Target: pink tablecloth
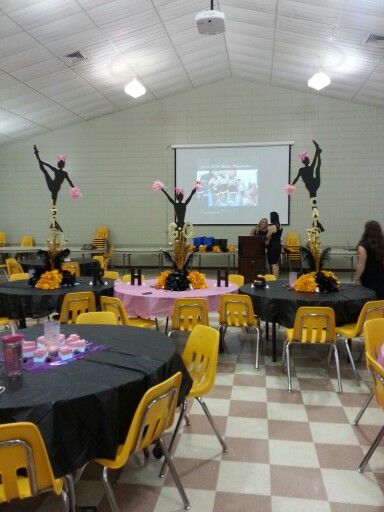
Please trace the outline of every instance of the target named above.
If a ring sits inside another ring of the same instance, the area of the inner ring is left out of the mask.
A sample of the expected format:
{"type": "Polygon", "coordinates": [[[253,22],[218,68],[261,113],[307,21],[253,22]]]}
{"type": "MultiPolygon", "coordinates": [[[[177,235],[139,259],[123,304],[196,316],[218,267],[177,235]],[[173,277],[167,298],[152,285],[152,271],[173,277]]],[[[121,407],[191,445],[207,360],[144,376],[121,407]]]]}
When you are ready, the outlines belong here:
{"type": "Polygon", "coordinates": [[[208,288],[175,292],[161,289],[157,289],[153,287],[155,280],[147,280],[143,285],[139,286],[126,283],[115,284],[114,291],[114,296],[121,299],[129,316],[139,316],[143,318],[171,316],[175,299],[182,297],[201,297],[207,300],[209,311],[218,311],[220,303],[220,296],[229,293],[236,293],[238,289],[237,285],[231,283],[228,287],[223,286],[217,287],[217,280],[207,280],[208,288]]]}

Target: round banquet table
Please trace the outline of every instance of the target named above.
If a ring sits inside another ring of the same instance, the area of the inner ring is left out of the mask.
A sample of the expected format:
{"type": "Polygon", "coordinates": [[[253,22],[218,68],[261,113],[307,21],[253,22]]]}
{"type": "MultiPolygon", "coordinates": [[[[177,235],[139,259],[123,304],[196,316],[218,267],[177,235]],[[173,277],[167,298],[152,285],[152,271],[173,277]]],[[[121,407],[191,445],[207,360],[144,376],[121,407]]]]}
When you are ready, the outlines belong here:
{"type": "Polygon", "coordinates": [[[237,285],[229,282],[227,286],[217,286],[217,280],[207,279],[208,288],[197,289],[181,291],[172,291],[154,288],[155,280],[146,280],[143,285],[132,285],[129,283],[115,283],[114,294],[117,298],[121,299],[129,316],[138,316],[145,318],[164,316],[171,316],[174,304],[176,298],[203,298],[207,300],[209,311],[218,311],[220,306],[220,299],[221,295],[231,293],[236,293],[238,289],[237,285]]]}
{"type": "Polygon", "coordinates": [[[106,284],[94,286],[90,285],[91,277],[82,277],[75,279],[79,284],[72,287],[68,287],[51,290],[43,290],[35,288],[29,286],[27,280],[0,283],[0,316],[6,316],[20,321],[20,327],[25,327],[25,318],[30,317],[37,318],[47,316],[52,313],[60,310],[63,299],[66,294],[71,292],[94,291],[96,299],[96,305],[98,306],[100,295],[107,295],[112,296],[113,292],[113,281],[109,280],[106,284]]]}
{"type": "Polygon", "coordinates": [[[375,292],[362,286],[344,283],[341,291],[337,292],[324,294],[303,292],[296,292],[288,288],[288,281],[279,280],[272,282],[268,282],[269,289],[262,289],[254,287],[249,283],[240,288],[240,293],[249,295],[252,299],[255,312],[261,319],[272,323],[272,355],[273,361],[276,361],[276,323],[288,327],[292,327],[297,309],[302,306],[325,306],[330,307],[334,310],[335,314],[336,325],[342,325],[348,323],[355,322],[365,302],[375,299],[375,292]]]}
{"type": "MultiPolygon", "coordinates": [[[[81,259],[74,258],[69,262],[75,262],[79,263],[80,269],[80,276],[93,276],[95,272],[99,270],[100,266],[98,262],[91,258],[79,258],[81,259]]],[[[37,258],[38,259],[26,259],[21,262],[22,267],[28,272],[28,270],[32,270],[43,269],[45,265],[41,259],[37,258]]]]}
{"type": "MultiPolygon", "coordinates": [[[[56,478],[83,466],[86,462],[98,457],[114,458],[118,444],[123,442],[138,404],[146,390],[181,370],[183,376],[179,400],[187,394],[191,385],[191,380],[179,354],[175,353],[175,345],[166,335],[153,330],[121,326],[61,325],[61,331],[67,335],[74,332],[93,343],[106,345],[107,350],[88,354],[86,358],[38,371],[23,371],[20,378],[13,380],[4,379],[5,368],[2,362],[2,379],[6,389],[0,399],[0,423],[27,421],[35,423],[42,433],[56,478]]],[[[41,325],[22,331],[26,339],[31,340],[44,333],[41,325]]]]}

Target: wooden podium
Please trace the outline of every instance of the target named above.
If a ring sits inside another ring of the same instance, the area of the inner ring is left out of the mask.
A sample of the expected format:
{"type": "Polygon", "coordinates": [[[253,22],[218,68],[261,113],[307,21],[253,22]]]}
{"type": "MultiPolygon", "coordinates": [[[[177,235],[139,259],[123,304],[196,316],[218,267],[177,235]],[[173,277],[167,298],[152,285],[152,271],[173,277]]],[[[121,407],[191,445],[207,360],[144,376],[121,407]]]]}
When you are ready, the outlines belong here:
{"type": "Polygon", "coordinates": [[[245,283],[252,283],[259,273],[266,273],[265,236],[238,236],[238,270],[239,274],[243,275],[245,279],[245,283]]]}

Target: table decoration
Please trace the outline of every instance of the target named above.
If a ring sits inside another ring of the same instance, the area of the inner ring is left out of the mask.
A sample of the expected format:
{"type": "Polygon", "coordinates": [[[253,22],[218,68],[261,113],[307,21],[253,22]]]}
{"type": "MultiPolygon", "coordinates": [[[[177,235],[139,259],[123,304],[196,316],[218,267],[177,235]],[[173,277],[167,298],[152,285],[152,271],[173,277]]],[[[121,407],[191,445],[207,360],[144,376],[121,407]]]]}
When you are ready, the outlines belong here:
{"type": "Polygon", "coordinates": [[[74,185],[68,174],[64,169],[67,157],[62,154],[58,154],[56,158],[57,162],[57,168],[51,165],[41,159],[36,145],[34,145],[34,152],[40,168],[42,172],[51,195],[52,202],[50,210],[50,232],[47,242],[47,251],[39,250],[38,254],[45,264],[43,269],[35,270],[34,274],[29,280],[30,287],[31,286],[46,290],[55,289],[61,285],[72,286],[76,283],[70,272],[66,271],[61,271],[61,263],[69,257],[70,251],[62,247],[69,241],[64,236],[63,231],[60,225],[57,221],[57,201],[59,192],[64,181],[67,181],[70,186],[70,194],[73,199],[81,198],[82,194],[79,188],[74,185]]]}

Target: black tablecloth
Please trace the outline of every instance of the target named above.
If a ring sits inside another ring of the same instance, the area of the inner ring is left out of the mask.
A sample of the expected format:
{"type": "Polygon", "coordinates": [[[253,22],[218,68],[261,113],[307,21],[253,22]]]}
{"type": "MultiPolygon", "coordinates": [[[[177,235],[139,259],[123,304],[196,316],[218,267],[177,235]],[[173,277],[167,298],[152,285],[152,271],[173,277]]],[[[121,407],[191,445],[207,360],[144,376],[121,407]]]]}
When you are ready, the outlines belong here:
{"type": "MultiPolygon", "coordinates": [[[[108,350],[91,354],[86,358],[40,372],[24,372],[19,380],[11,381],[4,380],[4,367],[2,374],[6,389],[0,400],[0,422],[30,421],[37,424],[45,441],[55,475],[60,476],[79,468],[94,457],[114,458],[118,444],[124,440],[134,413],[141,398],[147,389],[179,371],[183,373],[182,386],[180,396],[184,396],[190,390],[191,380],[180,356],[175,351],[175,345],[166,335],[153,330],[117,326],[63,325],[60,330],[66,334],[75,332],[89,341],[108,346],[108,350]]],[[[40,325],[23,331],[26,339],[34,339],[44,331],[40,325]]]]}
{"type": "Polygon", "coordinates": [[[341,291],[327,294],[296,292],[289,289],[287,281],[278,280],[274,282],[268,282],[269,288],[267,289],[252,288],[251,283],[240,288],[240,293],[249,295],[252,299],[255,311],[263,320],[270,322],[274,322],[287,327],[292,327],[297,309],[302,306],[327,306],[333,308],[335,312],[336,325],[341,325],[352,322],[355,322],[362,308],[363,304],[369,300],[375,300],[375,292],[362,286],[357,286],[350,284],[343,284],[343,288],[341,291]]]}
{"type": "Polygon", "coordinates": [[[42,290],[35,288],[29,287],[27,281],[18,281],[1,283],[0,288],[0,316],[5,316],[16,319],[24,319],[28,317],[43,317],[60,310],[64,295],[71,292],[92,291],[95,293],[97,306],[98,304],[100,295],[113,295],[113,281],[109,280],[107,285],[90,286],[91,277],[82,277],[77,279],[78,284],[73,287],[60,288],[53,290],[42,290]]]}
{"type": "MultiPolygon", "coordinates": [[[[96,273],[100,267],[99,262],[91,258],[86,258],[78,259],[74,258],[76,259],[71,259],[71,262],[78,262],[80,267],[80,276],[93,276],[96,270],[96,273]]],[[[41,259],[37,258],[38,259],[26,259],[21,262],[23,268],[27,273],[31,268],[31,270],[42,269],[44,268],[44,263],[41,259]]]]}

